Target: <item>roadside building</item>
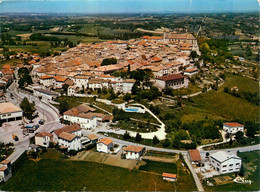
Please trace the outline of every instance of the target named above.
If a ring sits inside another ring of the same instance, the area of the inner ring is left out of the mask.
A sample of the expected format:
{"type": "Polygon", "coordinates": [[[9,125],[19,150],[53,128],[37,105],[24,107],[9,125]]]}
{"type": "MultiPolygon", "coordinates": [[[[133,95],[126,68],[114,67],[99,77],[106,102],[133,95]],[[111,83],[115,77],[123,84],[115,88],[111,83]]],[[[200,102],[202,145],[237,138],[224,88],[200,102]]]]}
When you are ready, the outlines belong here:
{"type": "Polygon", "coordinates": [[[113,147],[113,140],[112,140],[109,138],[104,138],[102,139],[97,142],[97,148],[96,148],[98,152],[110,153],[110,151],[113,147]]]}
{"type": "Polygon", "coordinates": [[[59,94],[52,91],[39,88],[35,88],[33,91],[34,96],[39,97],[40,97],[45,100],[50,101],[54,99],[59,96],[59,94]]]}
{"type": "Polygon", "coordinates": [[[66,120],[71,121],[69,122],[80,124],[81,127],[87,129],[94,129],[97,125],[97,117],[93,112],[97,110],[85,104],[82,104],[69,110],[65,112],[64,111],[63,118],[66,120]]]}
{"type": "Polygon", "coordinates": [[[67,79],[66,77],[59,76],[55,76],[54,79],[54,84],[53,82],[54,86],[53,85],[54,89],[57,89],[62,88],[62,85],[65,84],[65,83],[67,79]]]}
{"type": "Polygon", "coordinates": [[[8,160],[3,160],[0,164],[0,183],[2,179],[5,183],[12,175],[11,166],[11,162],[8,160]]]}
{"type": "Polygon", "coordinates": [[[223,151],[219,151],[209,156],[209,159],[211,164],[214,168],[215,169],[221,174],[229,173],[234,172],[236,172],[240,170],[242,163],[242,159],[236,155],[235,154],[231,154],[227,152],[223,151]]]}
{"type": "Polygon", "coordinates": [[[98,141],[99,137],[97,135],[93,134],[90,134],[86,136],[89,140],[91,144],[92,143],[96,143],[98,141]]]}
{"type": "Polygon", "coordinates": [[[170,87],[174,89],[185,88],[189,87],[188,86],[189,81],[187,77],[180,74],[170,74],[172,75],[168,75],[160,77],[155,80],[155,86],[157,86],[160,90],[165,89],[165,88],[170,87]]]}
{"type": "Polygon", "coordinates": [[[192,164],[196,164],[201,163],[202,160],[201,157],[199,150],[195,149],[191,150],[189,150],[188,153],[191,160],[192,164]]]}
{"type": "Polygon", "coordinates": [[[53,135],[51,133],[43,132],[41,133],[37,133],[35,136],[35,144],[39,146],[45,147],[49,147],[50,143],[53,142],[53,135]]]}
{"type": "Polygon", "coordinates": [[[240,124],[236,122],[226,122],[228,123],[224,123],[223,126],[223,130],[228,133],[233,134],[237,133],[239,131],[244,132],[244,125],[240,124]]]}
{"type": "Polygon", "coordinates": [[[176,182],[177,180],[177,175],[175,174],[168,173],[164,173],[162,174],[163,180],[171,181],[172,182],[176,182]]]}
{"type": "Polygon", "coordinates": [[[72,125],[67,125],[59,129],[54,130],[53,133],[53,138],[54,142],[58,144],[61,147],[59,148],[70,150],[80,150],[82,147],[81,141],[82,131],[79,125],[78,124],[74,124],[72,125]]]}
{"type": "Polygon", "coordinates": [[[136,160],[140,159],[140,157],[145,153],[145,149],[144,147],[136,146],[132,146],[130,145],[126,147],[123,150],[123,151],[125,155],[126,159],[136,159],[136,160]]]}
{"type": "Polygon", "coordinates": [[[41,84],[45,87],[52,87],[53,85],[53,77],[51,76],[46,75],[39,77],[40,81],[40,85],[41,84]]]}
{"type": "Polygon", "coordinates": [[[20,120],[22,119],[23,113],[22,109],[18,107],[13,104],[8,102],[9,103],[0,103],[0,122],[4,122],[20,120]]]}

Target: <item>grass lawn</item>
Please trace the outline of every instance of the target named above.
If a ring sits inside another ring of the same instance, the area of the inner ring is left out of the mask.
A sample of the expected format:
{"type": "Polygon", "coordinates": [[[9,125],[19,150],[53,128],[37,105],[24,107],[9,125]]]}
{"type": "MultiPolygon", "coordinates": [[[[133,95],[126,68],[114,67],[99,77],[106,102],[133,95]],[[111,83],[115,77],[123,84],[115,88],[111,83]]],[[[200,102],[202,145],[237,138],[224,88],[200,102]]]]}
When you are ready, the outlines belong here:
{"type": "Polygon", "coordinates": [[[157,162],[157,161],[144,160],[144,161],[146,164],[139,167],[139,170],[150,171],[148,172],[153,172],[161,174],[165,172],[168,173],[178,174],[177,173],[177,165],[174,163],[157,162]]]}
{"type": "Polygon", "coordinates": [[[221,185],[212,187],[206,186],[205,185],[205,190],[210,191],[259,191],[260,187],[259,168],[259,159],[260,151],[256,151],[252,152],[246,152],[240,153],[237,155],[243,159],[243,165],[245,169],[245,174],[246,174],[245,178],[246,180],[250,180],[253,182],[250,184],[240,184],[236,183],[221,185]]]}
{"type": "Polygon", "coordinates": [[[173,94],[176,95],[189,95],[197,92],[202,91],[202,89],[191,83],[190,83],[188,88],[184,88],[178,89],[173,90],[173,94]]]}
{"type": "MultiPolygon", "coordinates": [[[[155,190],[155,184],[156,186],[156,190],[161,191],[170,191],[174,190],[174,184],[163,180],[160,174],[149,173],[136,170],[131,170],[92,162],[80,161],[73,161],[61,159],[45,158],[37,162],[30,160],[26,160],[18,170],[8,182],[0,186],[0,190],[17,191],[94,191],[151,191],[155,190]]],[[[197,190],[190,174],[185,170],[180,177],[180,182],[178,181],[176,185],[178,190],[183,191],[190,191],[197,190]],[[188,185],[181,182],[183,179],[189,179],[188,185]]]]}

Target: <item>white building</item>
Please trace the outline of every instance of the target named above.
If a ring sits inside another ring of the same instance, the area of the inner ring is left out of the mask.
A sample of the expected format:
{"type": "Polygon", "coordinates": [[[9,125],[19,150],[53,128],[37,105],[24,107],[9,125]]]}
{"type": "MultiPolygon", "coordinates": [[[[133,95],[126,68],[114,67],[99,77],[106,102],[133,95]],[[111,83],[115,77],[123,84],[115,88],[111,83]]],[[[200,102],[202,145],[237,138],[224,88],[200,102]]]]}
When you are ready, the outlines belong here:
{"type": "Polygon", "coordinates": [[[180,74],[173,74],[164,76],[161,77],[156,79],[155,82],[155,86],[157,86],[160,90],[164,89],[168,87],[170,87],[174,89],[185,88],[189,87],[188,86],[189,81],[187,77],[180,74]]]}
{"type": "Polygon", "coordinates": [[[223,126],[223,130],[228,133],[233,134],[237,133],[239,131],[244,132],[244,125],[234,122],[227,122],[229,123],[224,123],[223,126]]]}
{"type": "Polygon", "coordinates": [[[100,152],[109,153],[111,149],[112,147],[113,149],[113,140],[112,140],[109,138],[105,138],[101,139],[101,140],[97,142],[97,144],[96,148],[98,152],[100,152]]]}
{"type": "Polygon", "coordinates": [[[6,122],[14,120],[18,120],[22,119],[23,113],[22,109],[18,107],[11,103],[0,103],[0,122],[6,122]]]}
{"type": "Polygon", "coordinates": [[[145,152],[145,148],[144,147],[136,146],[132,146],[130,145],[125,148],[124,149],[124,153],[126,157],[126,159],[134,159],[138,160],[144,153],[145,152]]]}
{"type": "Polygon", "coordinates": [[[209,159],[212,166],[221,174],[229,173],[234,172],[236,172],[240,170],[242,163],[242,159],[236,155],[235,154],[231,154],[224,151],[219,151],[209,156],[209,159]]]}
{"type": "Polygon", "coordinates": [[[11,166],[11,162],[8,160],[3,160],[0,164],[0,182],[2,178],[5,183],[12,175],[11,166]]]}
{"type": "Polygon", "coordinates": [[[40,84],[41,84],[45,87],[52,87],[54,82],[53,77],[51,76],[45,75],[43,76],[42,76],[38,79],[40,79],[40,84]]]}
{"type": "Polygon", "coordinates": [[[69,133],[65,132],[61,132],[63,133],[59,134],[58,139],[59,137],[59,146],[61,146],[61,148],[67,148],[68,152],[70,150],[74,150],[78,151],[78,150],[82,149],[81,138],[79,136],[69,133]]]}
{"type": "Polygon", "coordinates": [[[95,114],[93,112],[97,109],[92,108],[85,104],[83,104],[64,112],[63,117],[66,120],[71,121],[69,122],[80,124],[81,127],[87,129],[94,129],[97,125],[97,118],[95,114]]]}
{"type": "Polygon", "coordinates": [[[53,80],[53,85],[54,89],[57,89],[62,88],[62,85],[65,84],[65,83],[67,79],[66,77],[56,76],[55,76],[53,80]]]}
{"type": "Polygon", "coordinates": [[[193,75],[197,74],[198,73],[198,69],[188,69],[184,71],[184,75],[191,77],[193,75]]]}
{"type": "Polygon", "coordinates": [[[39,146],[45,147],[49,147],[50,143],[53,142],[53,135],[51,133],[43,132],[41,133],[39,133],[35,135],[35,144],[39,146]]]}
{"type": "Polygon", "coordinates": [[[50,101],[59,96],[59,94],[52,91],[47,90],[39,88],[35,88],[33,91],[35,92],[33,94],[37,97],[42,97],[42,99],[49,101],[50,101]]]}
{"type": "Polygon", "coordinates": [[[59,129],[54,130],[53,133],[53,139],[55,143],[59,143],[58,144],[61,148],[65,148],[69,150],[80,150],[82,147],[81,140],[82,132],[80,127],[78,124],[74,124],[70,126],[67,125],[59,129]]]}

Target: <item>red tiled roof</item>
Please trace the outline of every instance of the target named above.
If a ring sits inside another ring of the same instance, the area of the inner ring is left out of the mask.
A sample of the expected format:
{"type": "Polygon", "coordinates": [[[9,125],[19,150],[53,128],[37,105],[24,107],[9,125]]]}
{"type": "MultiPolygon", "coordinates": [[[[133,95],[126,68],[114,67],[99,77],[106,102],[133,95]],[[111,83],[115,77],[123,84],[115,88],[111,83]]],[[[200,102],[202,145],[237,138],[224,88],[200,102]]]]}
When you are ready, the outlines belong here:
{"type": "Polygon", "coordinates": [[[244,125],[234,122],[227,122],[229,123],[224,123],[224,125],[226,125],[230,127],[239,127],[244,126],[244,125]]]}
{"type": "Polygon", "coordinates": [[[53,77],[52,76],[44,75],[45,76],[41,76],[40,79],[52,79],[53,77]]]}
{"type": "Polygon", "coordinates": [[[131,145],[127,146],[125,149],[124,147],[124,151],[138,152],[141,152],[144,148],[145,147],[136,146],[132,146],[131,145]]]}
{"type": "Polygon", "coordinates": [[[54,79],[59,82],[64,82],[68,79],[66,77],[56,76],[55,75],[54,79]]]}
{"type": "Polygon", "coordinates": [[[167,173],[163,173],[162,176],[164,177],[176,179],[177,177],[177,175],[175,174],[167,173]]]}
{"type": "Polygon", "coordinates": [[[85,137],[87,137],[91,140],[95,140],[98,139],[98,136],[94,134],[90,134],[85,137]]]}
{"type": "Polygon", "coordinates": [[[43,137],[48,136],[50,137],[54,136],[50,133],[44,132],[40,132],[42,133],[38,133],[34,136],[39,137],[43,137]]]}
{"type": "Polygon", "coordinates": [[[191,161],[201,161],[201,156],[199,150],[195,149],[194,150],[190,150],[188,151],[191,159],[191,161]]]}
{"type": "Polygon", "coordinates": [[[8,164],[12,161],[8,160],[4,160],[0,163],[3,164],[8,164]]]}
{"type": "Polygon", "coordinates": [[[81,128],[78,124],[74,124],[72,125],[71,126],[67,125],[59,129],[54,130],[54,132],[58,137],[62,132],[66,132],[71,133],[82,129],[81,128]]]}
{"type": "Polygon", "coordinates": [[[78,136],[75,135],[70,133],[65,132],[61,132],[63,133],[59,134],[59,138],[61,138],[68,141],[71,141],[78,136]]]}
{"type": "Polygon", "coordinates": [[[163,76],[158,79],[160,79],[164,81],[168,81],[178,79],[186,78],[186,77],[180,74],[173,74],[169,75],[163,76]]]}
{"type": "Polygon", "coordinates": [[[102,144],[108,145],[112,143],[114,141],[109,138],[104,138],[97,142],[98,143],[104,143],[102,144]]]}
{"type": "Polygon", "coordinates": [[[0,166],[0,171],[4,171],[8,168],[4,166],[3,166],[1,168],[0,166]]]}

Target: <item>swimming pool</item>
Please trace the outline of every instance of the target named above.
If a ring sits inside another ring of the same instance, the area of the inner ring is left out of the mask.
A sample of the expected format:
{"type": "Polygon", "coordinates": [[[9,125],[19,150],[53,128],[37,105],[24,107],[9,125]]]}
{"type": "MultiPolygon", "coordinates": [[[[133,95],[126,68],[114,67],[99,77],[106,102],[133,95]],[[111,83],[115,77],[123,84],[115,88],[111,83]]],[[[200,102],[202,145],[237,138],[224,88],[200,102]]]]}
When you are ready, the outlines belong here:
{"type": "Polygon", "coordinates": [[[138,112],[139,110],[139,109],[125,108],[125,111],[128,112],[138,112]]]}

